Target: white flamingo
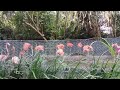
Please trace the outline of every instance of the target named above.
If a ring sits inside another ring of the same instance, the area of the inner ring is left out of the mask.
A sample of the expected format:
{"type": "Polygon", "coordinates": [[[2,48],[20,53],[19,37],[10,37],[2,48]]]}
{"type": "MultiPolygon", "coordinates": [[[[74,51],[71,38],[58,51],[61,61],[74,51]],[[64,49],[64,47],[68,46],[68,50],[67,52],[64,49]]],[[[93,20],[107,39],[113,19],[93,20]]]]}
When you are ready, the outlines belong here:
{"type": "Polygon", "coordinates": [[[6,43],[5,47],[6,47],[7,54],[6,55],[2,54],[0,56],[0,61],[4,61],[7,60],[7,59],[9,55],[8,46],[10,46],[10,43],[6,43]]]}
{"type": "Polygon", "coordinates": [[[20,60],[19,57],[15,56],[15,47],[13,45],[12,49],[13,53],[12,59],[12,63],[17,64],[19,64],[20,60]]]}

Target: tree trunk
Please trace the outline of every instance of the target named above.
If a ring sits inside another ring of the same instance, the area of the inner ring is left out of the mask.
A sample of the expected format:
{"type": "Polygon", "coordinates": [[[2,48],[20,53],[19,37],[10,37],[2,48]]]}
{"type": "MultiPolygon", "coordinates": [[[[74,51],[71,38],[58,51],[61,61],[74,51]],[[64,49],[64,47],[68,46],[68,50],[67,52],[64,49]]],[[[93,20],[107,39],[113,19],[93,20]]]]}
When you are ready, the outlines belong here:
{"type": "MultiPolygon", "coordinates": [[[[59,18],[59,13],[61,12],[57,11],[56,12],[56,30],[55,30],[57,33],[57,30],[60,34],[60,31],[58,31],[58,26],[59,18]]],[[[58,36],[54,37],[57,38],[57,37],[58,36]]]]}

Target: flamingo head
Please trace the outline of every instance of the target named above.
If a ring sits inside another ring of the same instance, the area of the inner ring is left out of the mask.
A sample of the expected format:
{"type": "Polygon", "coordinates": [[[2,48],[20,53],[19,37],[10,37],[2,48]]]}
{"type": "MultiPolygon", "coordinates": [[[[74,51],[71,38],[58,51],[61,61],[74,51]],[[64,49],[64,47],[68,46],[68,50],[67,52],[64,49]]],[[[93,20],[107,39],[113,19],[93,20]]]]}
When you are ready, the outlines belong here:
{"type": "Polygon", "coordinates": [[[6,43],[6,45],[10,46],[11,44],[10,43],[6,43]]]}

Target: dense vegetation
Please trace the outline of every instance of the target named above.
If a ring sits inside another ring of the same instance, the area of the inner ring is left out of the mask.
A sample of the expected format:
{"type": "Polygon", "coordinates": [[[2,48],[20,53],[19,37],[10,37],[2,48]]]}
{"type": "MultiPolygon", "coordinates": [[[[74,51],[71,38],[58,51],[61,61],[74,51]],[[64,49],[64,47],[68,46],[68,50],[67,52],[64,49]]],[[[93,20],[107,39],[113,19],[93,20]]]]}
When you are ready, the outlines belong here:
{"type": "MultiPolygon", "coordinates": [[[[94,11],[1,11],[0,14],[0,35],[1,39],[17,39],[40,40],[48,40],[53,39],[51,40],[60,39],[77,39],[86,38],[99,37],[103,36],[99,29],[98,19],[98,15],[102,12],[94,11]]],[[[114,30],[113,29],[112,37],[117,37],[120,35],[119,30],[119,20],[120,14],[119,16],[118,11],[109,12],[109,22],[111,26],[112,26],[114,30]]],[[[106,13],[108,13],[107,10],[106,13]]]]}
{"type": "Polygon", "coordinates": [[[6,40],[4,39],[13,40],[47,40],[53,40],[60,39],[58,40],[69,39],[74,39],[95,38],[99,38],[100,42],[105,45],[108,49],[107,51],[103,52],[104,53],[97,58],[96,59],[94,53],[96,53],[94,50],[95,47],[92,47],[93,43],[97,41],[93,42],[89,45],[79,42],[76,47],[83,51],[82,52],[82,53],[75,54],[71,54],[72,52],[71,48],[75,45],[69,41],[71,40],[67,41],[65,46],[63,43],[58,43],[54,48],[56,51],[53,58],[51,55],[44,54],[41,54],[49,48],[51,48],[50,46],[42,45],[41,42],[38,46],[36,43],[36,46],[27,42],[24,43],[22,48],[20,48],[20,50],[19,55],[14,55],[18,49],[17,47],[15,50],[15,47],[13,43],[6,42],[5,45],[5,50],[1,47],[0,64],[0,79],[116,79],[120,78],[120,71],[119,67],[120,59],[119,61],[120,55],[120,44],[118,43],[110,43],[105,39],[100,37],[119,37],[120,35],[120,15],[119,11],[63,11],[1,11],[0,14],[0,36],[1,40],[6,40]],[[102,58],[106,52],[110,52],[110,58],[106,59],[107,60],[102,59],[102,58]],[[99,19],[101,14],[104,15],[106,19],[101,22],[99,19]],[[69,56],[66,52],[65,48],[66,46],[69,50],[70,54],[69,56]],[[75,60],[75,56],[80,56],[79,61],[75,60]],[[70,57],[68,58],[68,62],[65,57],[70,57]],[[105,29],[105,25],[106,27],[108,29],[105,29]],[[52,59],[49,57],[50,55],[52,59]],[[112,32],[109,31],[112,30],[112,32]],[[28,50],[31,49],[31,51],[28,50]],[[94,57],[92,58],[89,57],[94,57]]]}

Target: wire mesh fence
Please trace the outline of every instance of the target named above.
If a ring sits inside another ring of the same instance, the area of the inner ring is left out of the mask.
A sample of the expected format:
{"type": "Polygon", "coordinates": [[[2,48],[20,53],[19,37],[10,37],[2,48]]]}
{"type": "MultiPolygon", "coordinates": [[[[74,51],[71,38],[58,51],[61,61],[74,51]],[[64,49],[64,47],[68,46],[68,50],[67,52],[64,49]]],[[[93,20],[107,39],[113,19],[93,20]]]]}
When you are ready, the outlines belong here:
{"type": "MultiPolygon", "coordinates": [[[[56,45],[60,44],[61,43],[65,45],[65,50],[64,48],[65,55],[69,55],[82,54],[83,52],[82,48],[77,47],[77,45],[80,41],[82,44],[83,45],[89,45],[93,42],[96,41],[92,46],[94,50],[94,52],[93,50],[94,55],[99,56],[104,52],[108,50],[108,48],[102,44],[99,40],[83,39],[78,39],[74,40],[69,40],[72,44],[73,43],[74,46],[70,48],[71,47],[67,47],[67,42],[68,40],[48,40],[48,42],[47,42],[43,40],[1,40],[0,43],[0,52],[4,51],[6,54],[5,43],[7,43],[7,42],[11,44],[11,46],[14,46],[15,48],[15,54],[17,57],[22,49],[24,43],[27,42],[29,43],[34,47],[38,45],[43,45],[44,47],[44,51],[40,54],[45,55],[56,55],[56,45]]],[[[107,40],[110,44],[115,43],[116,43],[120,44],[120,38],[106,38],[107,40]]],[[[10,55],[12,55],[12,50],[9,48],[13,48],[11,47],[8,48],[9,50],[10,55]]],[[[28,52],[28,55],[32,53],[32,52],[31,48],[28,52]]],[[[110,53],[108,52],[106,53],[104,54],[106,55],[110,55],[110,53]]]]}

